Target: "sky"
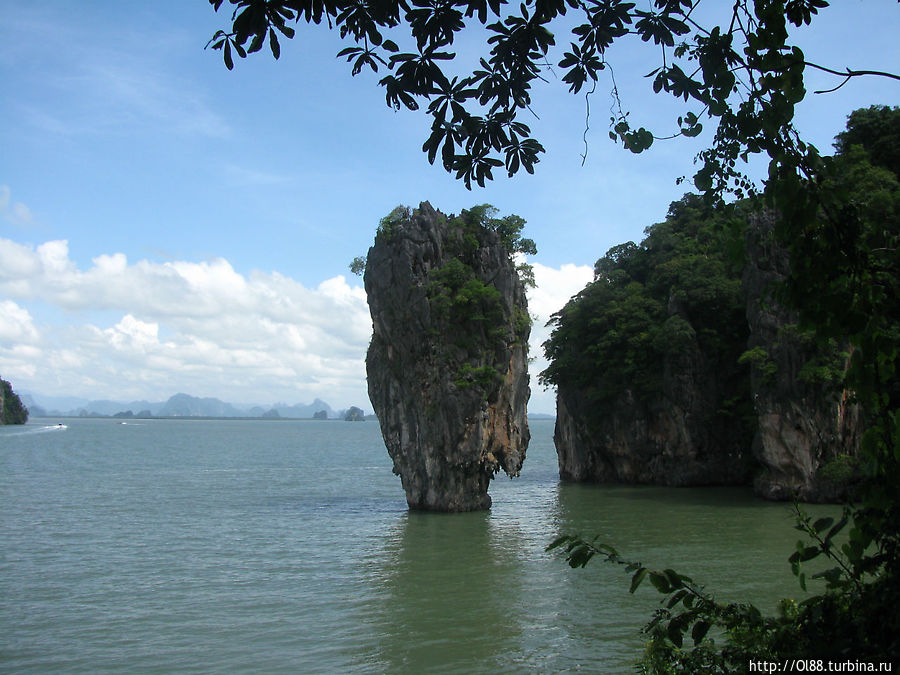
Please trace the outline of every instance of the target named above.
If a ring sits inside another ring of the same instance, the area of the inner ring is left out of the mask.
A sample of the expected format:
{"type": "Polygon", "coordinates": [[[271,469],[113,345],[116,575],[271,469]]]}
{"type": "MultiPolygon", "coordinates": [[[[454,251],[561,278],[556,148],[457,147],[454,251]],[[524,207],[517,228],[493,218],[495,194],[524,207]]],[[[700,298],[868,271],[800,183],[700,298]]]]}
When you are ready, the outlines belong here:
{"type": "MultiPolygon", "coordinates": [[[[225,28],[230,12],[215,13],[206,0],[0,0],[0,374],[17,391],[46,396],[158,401],[180,392],[241,404],[308,403],[318,396],[337,409],[355,405],[371,411],[366,392],[364,358],[372,328],[361,278],[349,273],[348,264],[371,246],[378,220],[399,204],[415,206],[425,200],[447,214],[484,202],[527,220],[524,235],[536,240],[538,254],[530,258],[538,285],[528,295],[535,321],[531,343],[532,412],[554,413],[554,394],[538,385],[547,318],[592,279],[593,263],[615,244],[641,240],[644,228],[664,219],[669,204],[687,191],[675,178],[694,175],[694,157],[711,135],[658,143],[637,157],[607,139],[611,82],[602,80],[592,98],[587,133],[585,97],[570,95],[554,73],[535,91],[531,128],[547,150],[533,175],[498,176],[484,188],[469,190],[420,152],[430,125],[425,115],[388,109],[376,81],[385,73],[350,76],[350,66],[334,56],[344,45],[323,27],[300,25],[296,40],[283,42],[280,61],[265,51],[226,70],[218,53],[203,48],[216,29],[225,28]]],[[[797,34],[808,60],[834,67],[900,72],[900,5],[894,0],[841,0],[797,34]]],[[[857,78],[830,95],[809,94],[797,110],[797,127],[805,137],[826,152],[852,110],[874,104],[900,105],[900,85],[884,78],[857,78]]],[[[665,132],[672,129],[680,108],[652,92],[647,74],[658,56],[639,44],[610,52],[618,89],[635,125],[665,132]]],[[[808,69],[808,90],[833,87],[840,81],[808,69]]],[[[477,54],[474,38],[458,45],[461,60],[477,54]]],[[[750,174],[762,178],[764,163],[755,162],[750,174]]],[[[730,3],[716,1],[705,6],[727,11],[730,3]]]]}

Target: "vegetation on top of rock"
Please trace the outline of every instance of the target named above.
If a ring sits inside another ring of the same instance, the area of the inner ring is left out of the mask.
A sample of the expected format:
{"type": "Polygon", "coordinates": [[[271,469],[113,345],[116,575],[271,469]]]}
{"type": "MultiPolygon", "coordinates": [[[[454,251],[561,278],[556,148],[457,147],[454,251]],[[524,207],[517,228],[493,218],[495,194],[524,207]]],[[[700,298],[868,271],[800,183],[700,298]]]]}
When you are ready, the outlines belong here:
{"type": "Polygon", "coordinates": [[[387,215],[380,220],[376,230],[376,242],[380,238],[390,240],[393,236],[396,227],[410,218],[411,214],[410,207],[398,205],[387,215]]]}
{"type": "Polygon", "coordinates": [[[644,401],[661,391],[665,357],[681,352],[689,342],[697,341],[705,354],[723,368],[734,369],[738,358],[746,349],[745,301],[741,293],[741,275],[744,262],[742,221],[709,206],[701,197],[689,194],[671,205],[665,221],[645,229],[646,238],[638,245],[631,242],[613,247],[595,265],[595,280],[550,318],[553,331],[544,348],[550,365],[539,375],[544,385],[575,384],[595,403],[622,395],[626,390],[644,401]]]}
{"type": "MultiPolygon", "coordinates": [[[[453,253],[460,256],[465,253],[471,254],[478,250],[479,245],[478,228],[496,232],[510,255],[534,255],[538,252],[535,243],[532,239],[522,237],[522,232],[526,223],[524,219],[514,214],[498,217],[499,210],[489,204],[482,204],[463,211],[459,216],[449,215],[450,224],[454,227],[464,230],[463,245],[456,248],[453,253]]],[[[381,219],[376,229],[376,240],[390,240],[398,226],[412,216],[412,210],[409,206],[399,205],[381,219]]],[[[534,287],[534,276],[532,266],[521,261],[515,265],[520,278],[525,286],[534,287]]],[[[348,267],[354,275],[363,275],[367,262],[364,256],[355,256],[348,267]]]]}
{"type": "MultiPolygon", "coordinates": [[[[514,214],[499,217],[499,210],[489,204],[480,204],[464,210],[458,215],[443,216],[452,231],[458,233],[446,242],[448,257],[442,266],[428,272],[427,293],[433,315],[432,335],[451,335],[449,342],[470,357],[458,366],[456,382],[461,387],[477,386],[488,393],[496,383],[502,366],[489,366],[491,349],[476,348],[475,343],[485,344],[484,335],[500,349],[509,337],[503,327],[500,295],[495,287],[479,279],[475,271],[486,231],[496,233],[510,257],[537,254],[537,248],[533,240],[522,236],[526,220],[514,214]]],[[[414,212],[409,206],[399,205],[379,221],[375,237],[376,243],[391,241],[403,223],[408,222],[414,212]]],[[[527,340],[532,320],[526,309],[515,308],[513,340],[527,340]]],[[[519,279],[527,287],[534,287],[533,267],[520,259],[515,265],[519,279]]],[[[358,255],[349,265],[351,272],[358,275],[365,274],[366,259],[358,255]]]]}

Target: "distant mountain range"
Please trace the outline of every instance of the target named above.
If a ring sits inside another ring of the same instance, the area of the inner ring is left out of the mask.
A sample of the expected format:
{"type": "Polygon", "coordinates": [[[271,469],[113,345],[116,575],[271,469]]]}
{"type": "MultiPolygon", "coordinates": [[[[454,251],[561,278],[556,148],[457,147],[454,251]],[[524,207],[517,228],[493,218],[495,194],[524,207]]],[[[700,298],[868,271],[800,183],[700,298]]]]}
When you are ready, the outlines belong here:
{"type": "Polygon", "coordinates": [[[67,397],[47,397],[32,393],[22,393],[20,397],[32,417],[58,416],[145,417],[256,417],[301,419],[322,417],[323,410],[326,418],[343,418],[344,411],[334,411],[328,403],[317,398],[312,403],[291,405],[277,403],[269,407],[256,406],[243,407],[222,401],[216,398],[200,398],[181,393],[175,395],[163,402],[136,401],[124,402],[105,400],[90,400],[67,397]]]}
{"type": "MultiPolygon", "coordinates": [[[[107,400],[91,400],[72,397],[59,397],[45,396],[32,392],[20,392],[20,398],[29,411],[30,417],[158,417],[275,418],[298,419],[344,419],[348,410],[335,410],[327,403],[317,397],[312,403],[288,405],[284,403],[276,403],[269,407],[257,406],[242,406],[225,402],[215,398],[200,398],[181,393],[173,395],[165,402],[136,401],[126,402],[107,400]]],[[[529,420],[554,419],[554,415],[528,412],[529,420]]]]}

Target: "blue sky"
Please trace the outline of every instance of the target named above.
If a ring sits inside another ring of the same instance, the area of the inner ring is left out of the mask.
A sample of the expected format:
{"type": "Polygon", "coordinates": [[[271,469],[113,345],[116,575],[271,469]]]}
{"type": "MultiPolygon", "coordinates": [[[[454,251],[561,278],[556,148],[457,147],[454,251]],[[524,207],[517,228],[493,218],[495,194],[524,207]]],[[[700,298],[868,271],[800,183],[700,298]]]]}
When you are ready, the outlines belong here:
{"type": "MultiPolygon", "coordinates": [[[[239,403],[306,402],[320,396],[336,407],[370,407],[365,392],[364,356],[370,328],[361,279],[348,273],[348,262],[370,246],[377,221],[396,205],[427,201],[447,213],[483,202],[523,217],[540,253],[533,257],[539,286],[530,296],[537,319],[532,354],[538,356],[546,319],[591,278],[592,263],[614,244],[641,238],[644,227],[662,219],[669,203],[684,193],[674,178],[694,173],[693,157],[710,137],[657,143],[649,153],[634,157],[607,139],[610,82],[602,80],[593,99],[588,158],[582,167],[585,103],[552,78],[536,92],[532,128],[547,150],[534,176],[499,177],[485,188],[469,191],[438,167],[429,166],[420,148],[430,126],[425,116],[387,109],[375,75],[349,76],[349,65],[333,57],[343,45],[322,27],[300,27],[297,39],[284,44],[279,62],[265,52],[225,70],[219,54],[202,48],[229,15],[214,13],[206,1],[0,0],[0,374],[18,389],[48,395],[158,400],[180,391],[239,403]]],[[[896,0],[845,0],[824,11],[799,37],[807,59],[830,66],[900,71],[896,34],[900,12],[896,0]]],[[[826,151],[852,109],[877,103],[900,104],[900,88],[894,80],[857,79],[831,95],[809,94],[798,110],[797,127],[815,144],[826,151]]],[[[644,74],[654,67],[655,52],[625,47],[610,54],[621,94],[635,121],[664,133],[679,113],[674,104],[652,93],[644,74]]],[[[553,412],[553,397],[536,383],[540,358],[532,370],[532,411],[553,412]]],[[[809,90],[834,86],[835,79],[808,72],[809,90]]],[[[461,57],[476,54],[474,43],[459,48],[461,57]]],[[[730,3],[717,2],[707,6],[726,11],[730,3]]]]}

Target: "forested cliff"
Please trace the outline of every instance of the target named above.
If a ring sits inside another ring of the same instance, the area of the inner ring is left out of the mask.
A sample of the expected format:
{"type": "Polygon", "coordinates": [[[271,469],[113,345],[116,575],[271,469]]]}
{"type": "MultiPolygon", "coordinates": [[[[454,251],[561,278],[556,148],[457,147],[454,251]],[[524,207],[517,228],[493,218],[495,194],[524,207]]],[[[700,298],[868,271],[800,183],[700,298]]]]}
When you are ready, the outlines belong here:
{"type": "Polygon", "coordinates": [[[739,219],[721,216],[694,195],[672,204],[665,221],[647,229],[641,245],[630,243],[615,247],[596,263],[595,280],[552,318],[555,329],[545,348],[550,364],[541,377],[558,388],[556,442],[562,479],[673,485],[740,484],[750,481],[753,462],[750,450],[755,429],[748,367],[740,362],[749,334],[740,279],[744,262],[739,219]]]}
{"type": "Polygon", "coordinates": [[[0,377],[0,425],[13,424],[26,424],[28,417],[28,411],[12,388],[10,383],[0,377]]]}
{"type": "Polygon", "coordinates": [[[671,206],[666,220],[647,229],[644,241],[616,246],[595,264],[595,280],[553,317],[554,333],[544,347],[551,364],[541,377],[557,387],[557,422],[555,437],[561,477],[568,480],[673,485],[754,484],[759,493],[770,498],[830,499],[839,488],[825,467],[854,445],[856,413],[836,381],[847,357],[837,348],[827,353],[805,340],[795,315],[776,301],[768,289],[787,273],[787,254],[772,241],[771,219],[748,203],[727,214],[707,206],[699,196],[689,194],[671,206]]]}
{"type": "MultiPolygon", "coordinates": [[[[847,340],[814,340],[814,331],[801,324],[781,283],[791,275],[790,253],[776,241],[777,214],[750,200],[717,209],[690,193],[670,207],[666,220],[646,229],[643,242],[617,245],[595,264],[595,280],[552,317],[553,334],[543,347],[551,365],[540,375],[543,382],[558,387],[556,439],[561,477],[569,480],[674,485],[753,484],[759,494],[773,499],[836,500],[853,478],[864,416],[843,381],[853,348],[847,340]]],[[[848,245],[861,264],[896,248],[898,204],[897,147],[885,142],[898,110],[875,108],[851,114],[848,130],[838,136],[834,184],[821,187],[843,195],[843,208],[865,212],[870,226],[866,232],[847,232],[848,245]]],[[[829,273],[825,255],[848,256],[842,251],[822,251],[822,275],[829,273]]],[[[837,297],[821,301],[843,302],[837,297]]]]}

